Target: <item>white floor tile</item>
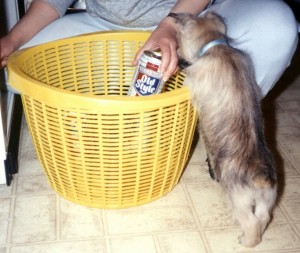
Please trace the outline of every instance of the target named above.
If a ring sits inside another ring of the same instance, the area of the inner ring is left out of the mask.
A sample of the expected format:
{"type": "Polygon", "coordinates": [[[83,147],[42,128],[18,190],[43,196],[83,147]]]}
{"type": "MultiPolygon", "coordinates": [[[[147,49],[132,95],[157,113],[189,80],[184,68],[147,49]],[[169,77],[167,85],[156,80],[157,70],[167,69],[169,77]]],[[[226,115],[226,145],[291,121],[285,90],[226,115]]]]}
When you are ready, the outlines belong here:
{"type": "Polygon", "coordinates": [[[188,185],[187,187],[190,197],[192,201],[201,225],[204,228],[210,228],[224,226],[231,226],[236,225],[232,218],[231,207],[226,195],[222,190],[219,184],[211,180],[211,182],[207,182],[200,185],[188,185]]]}
{"type": "Polygon", "coordinates": [[[40,196],[27,196],[17,197],[15,205],[13,226],[12,235],[12,243],[29,243],[38,242],[51,241],[56,239],[56,195],[42,195],[40,196]]]}
{"type": "Polygon", "coordinates": [[[156,253],[157,251],[154,240],[152,236],[138,236],[134,237],[130,237],[114,238],[110,239],[110,241],[111,253],[156,253]]]}
{"type": "Polygon", "coordinates": [[[202,253],[206,252],[206,250],[200,234],[201,233],[194,231],[196,232],[185,232],[177,233],[159,234],[158,237],[161,249],[163,253],[202,253]]]}
{"type": "Polygon", "coordinates": [[[95,237],[103,236],[104,234],[102,221],[101,217],[101,213],[99,209],[91,208],[86,207],[75,204],[61,198],[60,199],[60,219],[59,221],[61,229],[61,239],[69,239],[95,237]]]}
{"type": "Polygon", "coordinates": [[[7,241],[8,231],[8,225],[9,225],[8,221],[0,221],[0,248],[3,245],[5,245],[7,241]]]}
{"type": "Polygon", "coordinates": [[[19,174],[18,179],[17,192],[16,190],[17,195],[34,194],[41,194],[54,193],[53,189],[51,188],[47,179],[45,175],[41,175],[26,175],[22,176],[20,175],[19,174]]]}
{"type": "Polygon", "coordinates": [[[9,198],[0,198],[0,220],[3,219],[8,219],[10,217],[10,213],[11,199],[9,198]]]}
{"type": "Polygon", "coordinates": [[[107,220],[108,227],[108,231],[110,235],[126,234],[149,233],[165,231],[171,231],[191,229],[196,229],[196,224],[191,209],[188,207],[169,207],[165,208],[158,208],[151,210],[145,209],[129,211],[113,211],[107,212],[106,216],[107,220]]]}
{"type": "Polygon", "coordinates": [[[105,243],[102,239],[96,239],[98,240],[79,241],[61,242],[53,243],[49,243],[33,245],[13,246],[11,249],[10,253],[107,253],[105,243]]]}

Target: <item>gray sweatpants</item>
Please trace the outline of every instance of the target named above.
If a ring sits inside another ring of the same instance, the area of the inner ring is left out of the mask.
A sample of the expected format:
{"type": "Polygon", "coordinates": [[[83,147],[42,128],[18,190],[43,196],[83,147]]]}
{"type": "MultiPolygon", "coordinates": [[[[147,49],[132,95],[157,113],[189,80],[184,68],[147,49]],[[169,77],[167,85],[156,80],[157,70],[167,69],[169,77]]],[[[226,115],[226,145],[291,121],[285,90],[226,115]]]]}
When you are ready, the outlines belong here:
{"type": "MultiPolygon", "coordinates": [[[[261,88],[263,97],[269,92],[289,65],[296,48],[298,40],[298,25],[290,8],[280,0],[217,0],[207,10],[216,12],[224,18],[228,28],[228,34],[234,41],[234,47],[248,52],[252,58],[255,70],[257,82],[261,88]]],[[[112,24],[100,18],[93,17],[86,13],[78,13],[65,16],[57,20],[45,28],[29,42],[23,46],[23,48],[55,40],[85,33],[108,30],[135,29],[112,24]]],[[[152,30],[156,27],[145,27],[145,30],[152,30]]]]}

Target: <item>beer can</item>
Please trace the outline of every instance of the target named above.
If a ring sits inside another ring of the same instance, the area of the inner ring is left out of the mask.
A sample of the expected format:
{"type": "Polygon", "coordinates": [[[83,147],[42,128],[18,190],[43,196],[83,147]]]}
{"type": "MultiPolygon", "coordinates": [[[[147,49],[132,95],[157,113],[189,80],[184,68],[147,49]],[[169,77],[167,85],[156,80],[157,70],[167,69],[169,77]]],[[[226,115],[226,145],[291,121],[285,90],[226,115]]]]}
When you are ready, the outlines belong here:
{"type": "Polygon", "coordinates": [[[145,50],[140,58],[134,77],[127,94],[129,96],[147,96],[157,94],[161,92],[163,87],[163,83],[162,79],[163,73],[160,72],[159,69],[161,62],[161,54],[155,51],[145,50]]]}

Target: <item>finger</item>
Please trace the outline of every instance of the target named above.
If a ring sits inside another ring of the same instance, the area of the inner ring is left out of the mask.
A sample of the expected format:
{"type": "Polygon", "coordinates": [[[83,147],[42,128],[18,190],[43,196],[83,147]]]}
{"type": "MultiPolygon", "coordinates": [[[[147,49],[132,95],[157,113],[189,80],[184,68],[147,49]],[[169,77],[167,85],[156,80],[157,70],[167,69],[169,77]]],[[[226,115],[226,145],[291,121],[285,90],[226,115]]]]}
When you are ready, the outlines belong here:
{"type": "Polygon", "coordinates": [[[7,64],[7,58],[2,58],[4,59],[1,59],[0,65],[0,69],[5,68],[7,64]]]}
{"type": "Polygon", "coordinates": [[[160,71],[163,73],[165,73],[166,69],[167,69],[171,59],[171,52],[170,47],[163,47],[162,45],[161,49],[162,61],[161,59],[160,71]]]}
{"type": "Polygon", "coordinates": [[[145,50],[155,50],[153,49],[157,48],[159,47],[155,45],[154,46],[153,41],[156,41],[150,38],[154,35],[151,35],[147,41],[145,43],[138,51],[136,54],[134,59],[132,63],[133,66],[137,65],[139,60],[141,56],[145,50]]]}
{"type": "Polygon", "coordinates": [[[177,56],[178,55],[174,56],[172,60],[170,62],[168,67],[164,73],[163,80],[165,83],[178,69],[178,63],[177,56]]]}
{"type": "Polygon", "coordinates": [[[168,48],[168,50],[166,50],[163,52],[162,53],[162,62],[161,69],[164,74],[164,78],[163,76],[164,81],[166,81],[171,77],[169,76],[173,75],[176,70],[177,66],[178,60],[177,54],[175,46],[171,44],[168,48]]]}
{"type": "Polygon", "coordinates": [[[144,47],[142,47],[142,49],[141,47],[135,56],[134,61],[133,59],[132,65],[135,66],[137,65],[140,58],[144,50],[144,47]]]}

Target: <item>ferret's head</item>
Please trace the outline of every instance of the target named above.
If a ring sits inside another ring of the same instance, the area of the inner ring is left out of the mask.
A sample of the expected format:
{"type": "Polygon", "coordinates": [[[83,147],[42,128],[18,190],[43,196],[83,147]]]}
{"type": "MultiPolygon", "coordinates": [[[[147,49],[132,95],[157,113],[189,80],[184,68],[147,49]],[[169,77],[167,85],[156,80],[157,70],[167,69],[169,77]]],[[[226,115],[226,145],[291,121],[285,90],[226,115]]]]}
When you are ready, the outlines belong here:
{"type": "Polygon", "coordinates": [[[209,42],[216,39],[224,38],[226,31],[226,26],[222,18],[218,15],[212,12],[208,12],[198,17],[188,14],[176,14],[175,18],[178,25],[177,37],[178,43],[178,48],[177,52],[179,60],[179,64],[184,62],[186,63],[193,64],[198,58],[198,54],[200,49],[209,42]]]}

